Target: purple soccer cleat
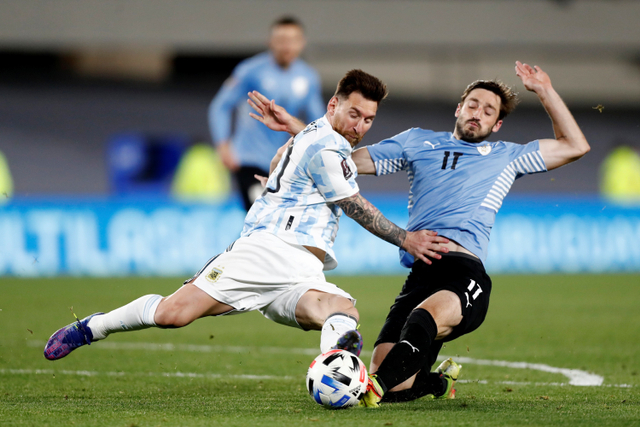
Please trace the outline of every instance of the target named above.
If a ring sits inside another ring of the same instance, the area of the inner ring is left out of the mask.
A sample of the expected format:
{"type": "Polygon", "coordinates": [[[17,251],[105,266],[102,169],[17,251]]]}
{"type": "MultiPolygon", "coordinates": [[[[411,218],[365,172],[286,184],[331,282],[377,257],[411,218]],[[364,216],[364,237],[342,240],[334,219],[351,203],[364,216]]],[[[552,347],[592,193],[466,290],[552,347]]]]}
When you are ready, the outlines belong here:
{"type": "Polygon", "coordinates": [[[56,360],[64,357],[77,348],[86,344],[90,345],[93,339],[93,335],[90,329],[87,325],[89,320],[94,316],[105,313],[96,313],[81,320],[76,319],[75,322],[60,329],[51,336],[46,345],[44,351],[44,356],[49,360],[56,360]]]}
{"type": "Polygon", "coordinates": [[[350,330],[343,334],[338,340],[336,344],[332,349],[340,349],[348,351],[357,356],[360,354],[363,346],[363,340],[362,336],[358,330],[350,330]]]}

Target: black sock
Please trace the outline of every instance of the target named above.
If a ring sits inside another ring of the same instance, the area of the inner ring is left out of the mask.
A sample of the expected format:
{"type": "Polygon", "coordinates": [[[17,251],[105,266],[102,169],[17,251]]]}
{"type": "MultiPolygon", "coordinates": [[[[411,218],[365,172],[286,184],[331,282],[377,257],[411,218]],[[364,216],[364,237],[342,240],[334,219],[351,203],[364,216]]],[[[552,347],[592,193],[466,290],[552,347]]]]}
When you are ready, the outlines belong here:
{"type": "Polygon", "coordinates": [[[429,311],[419,308],[411,312],[402,330],[399,341],[386,356],[376,373],[384,390],[391,389],[409,378],[419,371],[425,364],[429,356],[428,351],[431,344],[437,335],[437,326],[429,311]]]}
{"type": "Polygon", "coordinates": [[[420,371],[417,376],[411,388],[395,392],[388,392],[384,394],[382,401],[385,402],[405,402],[415,400],[432,393],[435,397],[443,395],[447,385],[442,374],[434,372],[420,371]]]}

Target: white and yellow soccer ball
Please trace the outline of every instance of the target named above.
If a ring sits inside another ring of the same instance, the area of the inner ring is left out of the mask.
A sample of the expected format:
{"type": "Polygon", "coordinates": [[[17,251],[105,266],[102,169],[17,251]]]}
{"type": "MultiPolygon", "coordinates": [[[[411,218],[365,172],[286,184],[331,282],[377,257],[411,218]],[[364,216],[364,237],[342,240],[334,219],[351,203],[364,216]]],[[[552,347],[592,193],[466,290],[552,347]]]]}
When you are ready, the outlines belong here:
{"type": "Polygon", "coordinates": [[[366,391],[368,379],[366,367],[362,361],[355,355],[345,350],[332,350],[317,357],[311,364],[308,370],[306,380],[307,390],[315,402],[328,408],[334,409],[345,408],[358,405],[359,400],[366,391]]]}

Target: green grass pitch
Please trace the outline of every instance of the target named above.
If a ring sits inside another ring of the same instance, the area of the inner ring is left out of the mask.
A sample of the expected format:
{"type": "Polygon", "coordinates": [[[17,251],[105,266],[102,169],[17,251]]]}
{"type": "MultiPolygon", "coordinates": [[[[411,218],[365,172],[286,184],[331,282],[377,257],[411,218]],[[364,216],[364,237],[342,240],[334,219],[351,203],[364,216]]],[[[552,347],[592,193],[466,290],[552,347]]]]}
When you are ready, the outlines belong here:
{"type": "MultiPolygon", "coordinates": [[[[112,335],[106,340],[78,350],[66,358],[52,363],[43,358],[42,347],[52,332],[73,320],[70,308],[79,316],[113,309],[147,293],[170,294],[181,284],[179,279],[128,278],[108,279],[67,278],[49,279],[0,279],[0,426],[270,426],[420,426],[462,425],[467,426],[627,426],[640,425],[640,275],[559,275],[555,276],[495,276],[489,316],[480,329],[447,345],[442,354],[465,359],[456,400],[438,401],[423,399],[411,403],[385,405],[377,410],[356,408],[336,411],[326,410],[312,402],[303,385],[307,367],[318,352],[319,333],[302,331],[274,324],[256,313],[220,318],[206,318],[178,331],[153,329],[112,335]],[[604,377],[602,386],[569,386],[571,369],[604,377]],[[524,369],[515,362],[535,364],[542,369],[524,369]],[[509,362],[508,366],[497,366],[498,361],[509,362]]],[[[357,297],[365,343],[362,360],[368,365],[375,337],[404,278],[400,277],[332,277],[328,278],[357,297]]]]}

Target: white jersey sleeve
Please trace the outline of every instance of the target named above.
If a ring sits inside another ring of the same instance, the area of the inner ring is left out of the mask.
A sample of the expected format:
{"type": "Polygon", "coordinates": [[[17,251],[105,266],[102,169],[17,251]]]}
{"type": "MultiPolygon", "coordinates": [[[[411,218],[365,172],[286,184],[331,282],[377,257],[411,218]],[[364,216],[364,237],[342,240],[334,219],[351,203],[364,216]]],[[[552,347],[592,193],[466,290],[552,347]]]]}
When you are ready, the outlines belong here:
{"type": "Polygon", "coordinates": [[[321,150],[309,161],[308,172],[316,185],[318,190],[328,202],[334,202],[352,196],[358,192],[358,187],[355,180],[356,173],[354,173],[356,166],[351,158],[346,158],[336,151],[330,150],[321,150]]]}

